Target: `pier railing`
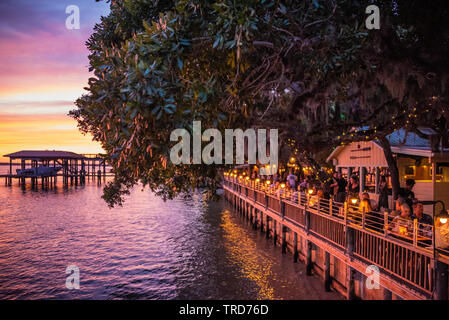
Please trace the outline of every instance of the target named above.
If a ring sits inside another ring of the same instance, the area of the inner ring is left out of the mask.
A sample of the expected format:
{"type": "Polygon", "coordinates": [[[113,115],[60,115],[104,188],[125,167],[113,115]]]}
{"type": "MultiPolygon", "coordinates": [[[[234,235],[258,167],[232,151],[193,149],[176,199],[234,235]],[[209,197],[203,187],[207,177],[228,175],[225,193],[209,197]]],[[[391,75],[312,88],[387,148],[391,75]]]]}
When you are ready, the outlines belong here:
{"type": "MultiPolygon", "coordinates": [[[[235,191],[269,210],[319,238],[344,251],[351,257],[376,266],[383,272],[408,285],[430,297],[434,294],[438,277],[437,267],[443,265],[442,270],[446,272],[448,259],[444,252],[435,248],[435,233],[434,226],[414,222],[391,216],[386,212],[366,212],[358,206],[315,197],[308,193],[289,192],[283,189],[275,189],[256,181],[241,179],[235,177],[225,176],[225,186],[231,190],[235,191]]],[[[443,277],[443,289],[447,298],[447,277],[443,277]]]]}

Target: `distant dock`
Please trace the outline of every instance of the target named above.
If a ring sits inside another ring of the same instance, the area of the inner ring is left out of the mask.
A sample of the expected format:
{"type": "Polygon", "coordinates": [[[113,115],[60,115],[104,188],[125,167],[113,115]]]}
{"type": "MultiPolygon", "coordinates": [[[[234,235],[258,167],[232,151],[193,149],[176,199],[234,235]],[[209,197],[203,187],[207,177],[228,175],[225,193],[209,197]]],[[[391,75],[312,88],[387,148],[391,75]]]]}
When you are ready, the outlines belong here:
{"type": "Polygon", "coordinates": [[[9,173],[0,175],[0,178],[5,178],[5,186],[12,186],[12,181],[16,178],[21,186],[25,186],[29,178],[33,187],[37,187],[40,181],[43,188],[56,186],[58,177],[61,177],[64,186],[73,185],[84,185],[86,180],[97,179],[100,183],[102,177],[107,177],[105,156],[100,154],[78,154],[73,152],[63,151],[54,151],[45,150],[43,151],[21,151],[5,155],[3,156],[9,159],[9,173]],[[13,171],[13,166],[17,167],[19,164],[21,169],[17,169],[15,173],[13,171]],[[20,161],[18,163],[13,161],[20,161]]]}

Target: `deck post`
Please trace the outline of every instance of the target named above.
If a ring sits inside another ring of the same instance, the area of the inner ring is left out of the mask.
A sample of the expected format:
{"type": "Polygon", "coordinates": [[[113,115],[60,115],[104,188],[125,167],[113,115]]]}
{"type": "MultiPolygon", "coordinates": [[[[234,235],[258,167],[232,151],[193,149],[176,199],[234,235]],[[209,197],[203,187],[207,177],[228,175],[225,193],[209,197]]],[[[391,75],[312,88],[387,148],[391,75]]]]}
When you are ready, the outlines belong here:
{"type": "Polygon", "coordinates": [[[253,222],[253,226],[254,230],[257,230],[258,228],[258,211],[254,206],[253,208],[253,218],[254,216],[253,222]]]}
{"type": "Polygon", "coordinates": [[[448,265],[436,259],[435,264],[435,299],[438,300],[448,300],[448,265]]]}
{"type": "Polygon", "coordinates": [[[324,287],[326,292],[330,292],[331,290],[331,286],[330,267],[330,253],[326,251],[325,252],[324,271],[324,287]]]}
{"type": "Polygon", "coordinates": [[[10,156],[10,165],[9,178],[9,182],[8,183],[10,187],[12,184],[12,178],[13,174],[12,167],[12,159],[10,156]]]}
{"type": "Polygon", "coordinates": [[[363,193],[365,190],[365,182],[366,172],[366,168],[364,167],[360,167],[360,193],[363,193]]]}
{"type": "Polygon", "coordinates": [[[263,216],[263,212],[262,211],[258,211],[260,212],[260,230],[263,234],[264,230],[263,216]]]}
{"type": "Polygon", "coordinates": [[[311,276],[312,274],[313,267],[312,256],[312,247],[313,245],[311,241],[307,240],[307,244],[306,261],[306,275],[311,276]]]}
{"type": "Polygon", "coordinates": [[[293,246],[293,262],[296,263],[298,262],[298,235],[295,231],[294,233],[293,246]]]}
{"type": "Polygon", "coordinates": [[[305,210],[305,228],[308,235],[310,228],[310,211],[307,210],[307,209],[303,209],[305,210]]]}
{"type": "Polygon", "coordinates": [[[283,219],[285,216],[285,202],[280,199],[281,215],[283,219]]]}
{"type": "Polygon", "coordinates": [[[389,290],[385,288],[383,288],[383,300],[392,300],[392,292],[389,290]]]}
{"type": "Polygon", "coordinates": [[[287,227],[286,227],[282,225],[281,224],[282,236],[282,253],[286,253],[287,251],[287,244],[286,237],[287,231],[287,227]]]}
{"type": "Polygon", "coordinates": [[[266,214],[266,238],[268,239],[270,235],[270,231],[269,222],[270,218],[268,214],[266,214]]]}
{"type": "Polygon", "coordinates": [[[380,174],[380,168],[378,167],[376,167],[375,172],[375,194],[379,194],[379,190],[380,174]]]}
{"type": "Polygon", "coordinates": [[[354,300],[356,296],[355,295],[355,274],[356,272],[352,267],[348,266],[347,269],[347,299],[350,300],[354,300]]]}
{"type": "Polygon", "coordinates": [[[353,254],[354,244],[354,229],[353,229],[347,225],[346,226],[346,232],[347,248],[347,252],[348,256],[352,258],[353,254]]]}
{"type": "Polygon", "coordinates": [[[277,220],[273,219],[273,242],[276,247],[277,241],[277,220]]]}

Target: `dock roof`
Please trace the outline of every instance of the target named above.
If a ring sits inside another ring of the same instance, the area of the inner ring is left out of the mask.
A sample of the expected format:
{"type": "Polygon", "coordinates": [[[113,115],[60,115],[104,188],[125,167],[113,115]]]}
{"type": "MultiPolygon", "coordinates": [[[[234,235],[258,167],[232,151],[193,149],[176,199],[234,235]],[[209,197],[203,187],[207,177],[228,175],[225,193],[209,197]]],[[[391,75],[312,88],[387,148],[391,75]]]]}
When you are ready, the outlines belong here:
{"type": "Polygon", "coordinates": [[[4,155],[4,157],[8,157],[12,159],[83,159],[86,158],[82,155],[72,152],[65,151],[47,150],[42,151],[38,150],[26,150],[4,155]]]}

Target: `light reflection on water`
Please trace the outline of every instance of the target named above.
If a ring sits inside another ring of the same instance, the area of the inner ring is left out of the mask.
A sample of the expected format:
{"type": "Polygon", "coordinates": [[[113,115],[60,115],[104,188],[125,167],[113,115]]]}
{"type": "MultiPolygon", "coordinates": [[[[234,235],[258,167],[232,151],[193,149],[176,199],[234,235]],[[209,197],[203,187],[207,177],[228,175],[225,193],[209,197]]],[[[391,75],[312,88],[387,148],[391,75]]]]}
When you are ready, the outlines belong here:
{"type": "Polygon", "coordinates": [[[284,255],[258,232],[251,229],[244,220],[232,213],[223,202],[206,204],[200,195],[189,200],[179,199],[165,202],[148,192],[136,187],[122,208],[109,209],[100,197],[103,190],[94,183],[90,183],[83,187],[45,191],[22,190],[16,185],[10,188],[0,185],[0,299],[320,299],[336,299],[340,297],[334,293],[323,293],[321,281],[313,277],[306,277],[303,264],[293,264],[291,255],[284,255]],[[66,290],[65,285],[66,275],[65,270],[68,265],[78,265],[81,277],[80,290],[66,290]]]}

